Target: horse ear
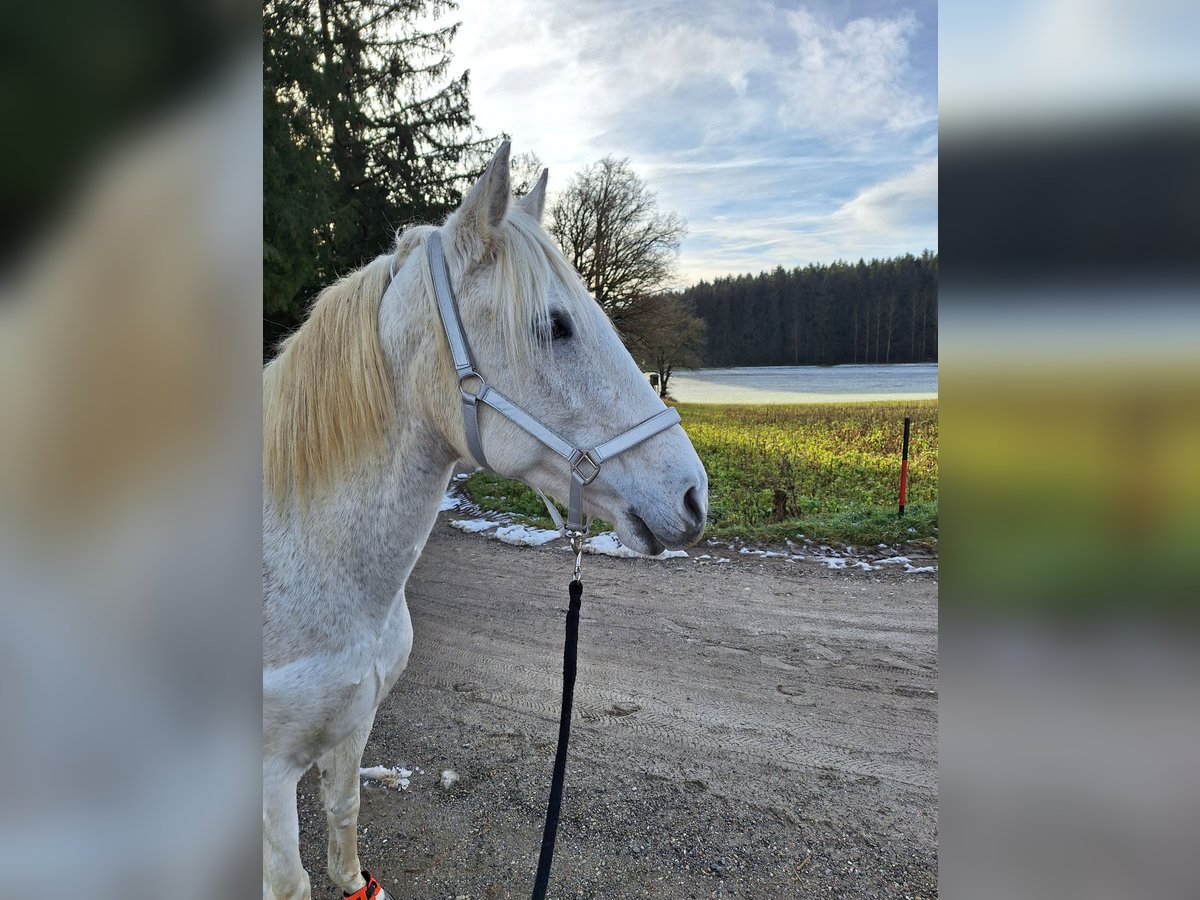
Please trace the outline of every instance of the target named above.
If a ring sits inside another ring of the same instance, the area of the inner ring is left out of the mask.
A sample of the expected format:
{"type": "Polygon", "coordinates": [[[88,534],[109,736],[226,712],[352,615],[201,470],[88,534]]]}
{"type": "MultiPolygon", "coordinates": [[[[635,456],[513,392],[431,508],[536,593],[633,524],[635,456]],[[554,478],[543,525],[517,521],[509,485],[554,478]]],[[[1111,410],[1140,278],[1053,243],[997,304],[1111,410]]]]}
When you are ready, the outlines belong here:
{"type": "Polygon", "coordinates": [[[545,203],[545,198],[548,175],[548,169],[543,168],[542,172],[533,188],[524,196],[518,200],[516,205],[525,211],[540,224],[542,219],[545,203]]]}
{"type": "Polygon", "coordinates": [[[510,200],[510,142],[506,140],[499,147],[484,173],[469,191],[460,208],[457,227],[474,231],[486,244],[490,230],[498,226],[506,214],[510,200]]]}

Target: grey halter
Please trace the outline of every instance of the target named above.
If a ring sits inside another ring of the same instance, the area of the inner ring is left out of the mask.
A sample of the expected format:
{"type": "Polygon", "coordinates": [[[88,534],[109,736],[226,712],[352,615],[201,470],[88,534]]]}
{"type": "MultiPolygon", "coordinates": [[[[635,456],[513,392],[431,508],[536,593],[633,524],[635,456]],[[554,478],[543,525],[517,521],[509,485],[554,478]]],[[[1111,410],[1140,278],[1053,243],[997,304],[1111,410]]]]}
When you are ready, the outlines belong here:
{"type": "Polygon", "coordinates": [[[476,367],[463,327],[451,286],[440,234],[434,230],[427,242],[427,254],[439,312],[452,354],[462,399],[466,437],[471,454],[480,466],[489,468],[481,442],[478,420],[478,407],[481,402],[498,412],[560,456],[569,464],[571,479],[567,519],[565,523],[556,508],[541,491],[537,491],[562,534],[570,543],[578,558],[589,524],[583,518],[583,488],[598,476],[604,462],[680,422],[677,410],[668,407],[610,440],[589,449],[577,447],[551,430],[487,383],[476,367]]]}

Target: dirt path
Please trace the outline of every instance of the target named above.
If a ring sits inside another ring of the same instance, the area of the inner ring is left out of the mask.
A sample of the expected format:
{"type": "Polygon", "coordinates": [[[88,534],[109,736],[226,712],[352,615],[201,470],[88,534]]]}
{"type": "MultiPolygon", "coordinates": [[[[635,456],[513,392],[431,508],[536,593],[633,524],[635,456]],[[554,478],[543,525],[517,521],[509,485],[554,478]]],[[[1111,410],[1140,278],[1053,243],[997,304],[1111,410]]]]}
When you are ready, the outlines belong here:
{"type": "MultiPolygon", "coordinates": [[[[937,896],[937,584],[934,576],[894,572],[831,572],[775,560],[708,565],[688,559],[663,562],[587,557],[574,727],[551,897],[653,898],[933,897],[937,896]]],[[[416,645],[407,672],[380,711],[363,763],[420,767],[407,792],[364,786],[360,826],[362,859],[399,898],[528,897],[536,861],[556,735],[568,553],[557,549],[519,549],[450,529],[442,517],[409,584],[416,645]],[[446,791],[438,785],[442,769],[454,769],[462,779],[446,791]]],[[[317,898],[338,896],[324,877],[324,819],[313,773],[300,783],[302,847],[317,898]]]]}

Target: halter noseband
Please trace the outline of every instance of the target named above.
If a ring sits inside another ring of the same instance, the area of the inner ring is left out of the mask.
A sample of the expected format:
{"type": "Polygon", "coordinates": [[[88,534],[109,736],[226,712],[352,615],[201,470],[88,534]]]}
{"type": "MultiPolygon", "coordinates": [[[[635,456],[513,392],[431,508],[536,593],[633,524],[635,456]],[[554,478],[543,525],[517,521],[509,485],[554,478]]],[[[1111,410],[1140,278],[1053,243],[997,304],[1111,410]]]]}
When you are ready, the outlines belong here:
{"type": "Polygon", "coordinates": [[[589,527],[583,516],[583,488],[598,476],[604,462],[680,422],[680,416],[675,409],[668,407],[617,436],[590,449],[579,448],[557,434],[488,384],[476,368],[450,284],[449,275],[439,232],[433,231],[425,245],[440,316],[452,354],[462,399],[466,437],[471,454],[480,466],[489,468],[482,446],[478,420],[478,405],[483,403],[494,409],[564,459],[570,466],[571,480],[567,519],[565,523],[556,508],[541,491],[536,491],[546,504],[551,517],[578,556],[589,527]]]}

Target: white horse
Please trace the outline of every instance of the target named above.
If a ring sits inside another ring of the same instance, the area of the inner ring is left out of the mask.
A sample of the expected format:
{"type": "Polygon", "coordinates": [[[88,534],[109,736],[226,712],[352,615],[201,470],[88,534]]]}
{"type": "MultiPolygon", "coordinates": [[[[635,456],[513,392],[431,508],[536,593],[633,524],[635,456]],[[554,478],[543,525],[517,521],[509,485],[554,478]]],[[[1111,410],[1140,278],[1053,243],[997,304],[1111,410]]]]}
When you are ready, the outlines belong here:
{"type": "MultiPolygon", "coordinates": [[[[347,894],[384,897],[362,874],[356,843],[361,758],[377,708],[408,663],[413,633],[403,588],[435,521],[441,497],[456,463],[470,458],[456,373],[438,312],[424,245],[435,229],[440,233],[453,291],[480,371],[512,400],[576,446],[592,447],[662,410],[661,402],[626,351],[611,324],[539,224],[545,200],[546,172],[528,195],[514,202],[510,195],[509,146],[506,141],[461,205],[439,229],[420,227],[405,232],[394,249],[323,291],[308,318],[264,372],[264,631],[263,732],[264,897],[279,900],[309,899],[310,881],[300,862],[296,789],[299,778],[314,762],[319,766],[328,827],[328,875],[347,894]]],[[[585,494],[587,511],[613,522],[623,543],[648,555],[696,542],[704,527],[708,476],[681,427],[670,427],[607,463],[585,494]]],[[[570,478],[564,461],[510,421],[490,410],[480,414],[480,434],[490,468],[555,496],[566,497],[570,478]]]]}

